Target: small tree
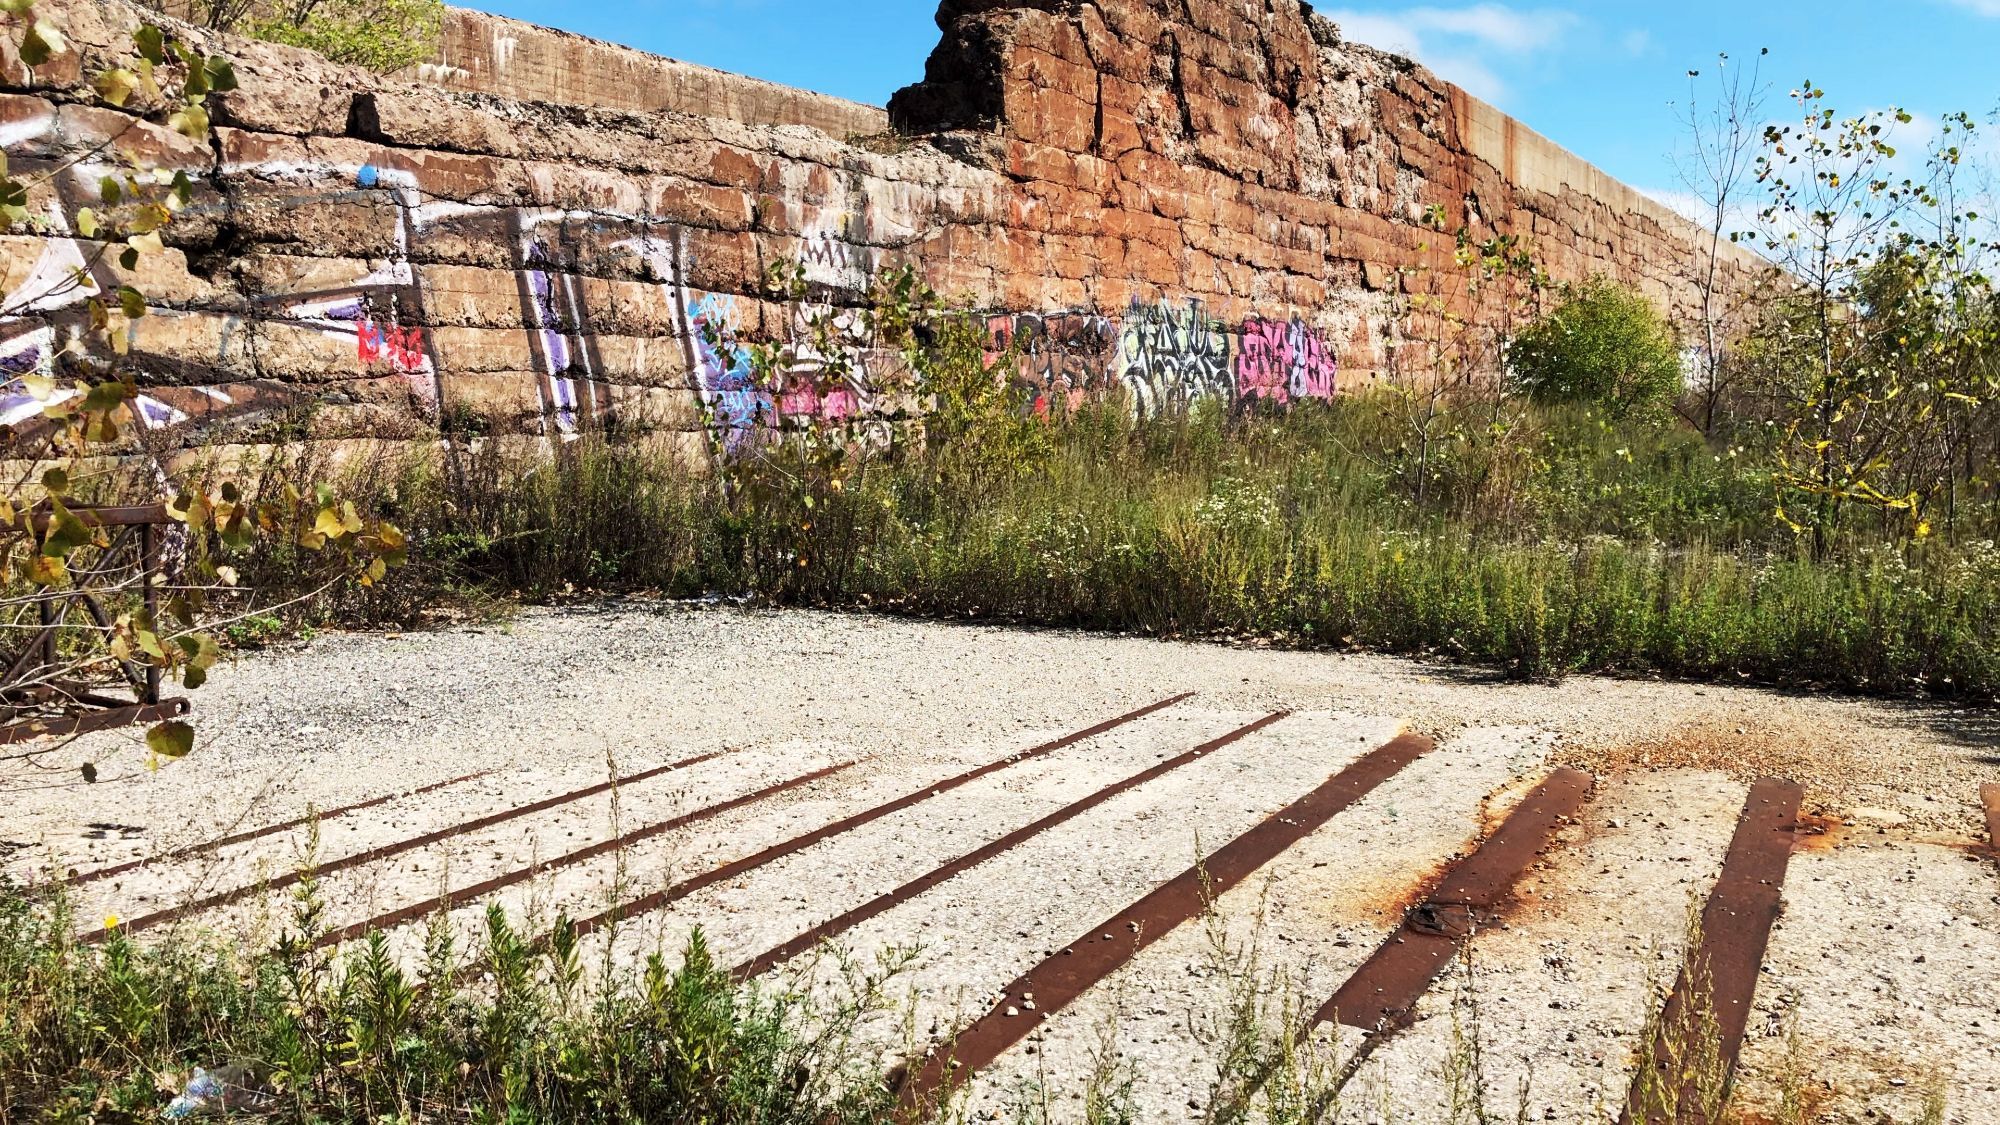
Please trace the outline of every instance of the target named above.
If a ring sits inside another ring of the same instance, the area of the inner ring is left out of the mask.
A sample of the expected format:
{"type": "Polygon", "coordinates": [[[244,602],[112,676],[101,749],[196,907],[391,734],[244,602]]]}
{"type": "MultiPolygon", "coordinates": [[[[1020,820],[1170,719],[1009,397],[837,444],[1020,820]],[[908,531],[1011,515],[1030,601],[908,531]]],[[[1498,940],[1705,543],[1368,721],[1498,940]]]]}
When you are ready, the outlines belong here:
{"type": "Polygon", "coordinates": [[[1723,242],[1736,245],[1746,232],[1731,229],[1755,164],[1768,87],[1761,78],[1762,61],[1770,52],[1765,48],[1748,70],[1734,65],[1728,53],[1719,55],[1712,79],[1712,93],[1705,97],[1700,86],[1702,71],[1689,70],[1689,99],[1680,114],[1685,142],[1675,161],[1684,185],[1698,203],[1703,232],[1698,240],[1699,350],[1692,368],[1693,383],[1688,420],[1713,437],[1720,408],[1741,365],[1730,362],[1731,304],[1723,290],[1721,268],[1723,242]]]}
{"type": "MultiPolygon", "coordinates": [[[[0,151],[0,233],[36,229],[36,194],[79,170],[101,171],[94,206],[77,208],[72,219],[78,264],[45,288],[0,308],[0,323],[37,318],[36,303],[58,297],[80,297],[84,315],[68,337],[56,337],[48,367],[11,380],[38,405],[42,436],[0,433],[0,463],[0,610],[35,610],[84,585],[124,612],[95,622],[98,646],[79,655],[61,654],[10,689],[46,693],[57,705],[75,699],[73,686],[122,663],[199,688],[217,659],[215,599],[233,592],[237,578],[215,548],[244,548],[259,539],[286,541],[323,559],[327,573],[316,594],[350,578],[371,586],[404,560],[407,544],[399,528],[361,512],[322,483],[258,497],[234,482],[206,482],[147,463],[136,443],[139,388],[127,330],[152,311],[147,296],[129,283],[111,288],[114,277],[135,275],[143,260],[166,253],[162,235],[187,207],[195,187],[191,175],[146,166],[123,145],[123,131],[81,152],[12,165],[0,151]],[[186,555],[176,578],[140,572],[105,586],[84,562],[112,547],[107,528],[89,519],[90,500],[166,500],[166,515],[182,529],[186,555]]],[[[209,137],[211,96],[236,88],[234,67],[153,25],[136,30],[128,57],[93,77],[99,102],[199,141],[209,137]]],[[[0,0],[0,27],[21,63],[35,69],[72,50],[58,26],[38,14],[32,0],[0,0]]],[[[185,756],[195,743],[188,723],[159,723],[146,733],[152,762],[185,756]]],[[[61,747],[46,740],[0,756],[0,762],[31,762],[61,747]]],[[[95,780],[95,764],[85,764],[81,779],[95,780]]]]}
{"type": "Polygon", "coordinates": [[[1647,297],[1601,276],[1571,288],[1559,306],[1520,334],[1508,348],[1507,360],[1516,385],[1538,401],[1600,404],[1648,414],[1663,412],[1683,389],[1680,349],[1673,329],[1647,297]]]}
{"type": "MultiPolygon", "coordinates": [[[[1413,500],[1420,508],[1431,502],[1446,471],[1444,463],[1451,448],[1477,441],[1496,449],[1514,433],[1509,400],[1498,374],[1504,362],[1504,344],[1517,320],[1532,314],[1549,283],[1524,239],[1510,233],[1479,239],[1467,223],[1452,229],[1443,207],[1432,205],[1423,216],[1424,226],[1450,238],[1450,244],[1423,242],[1417,248],[1425,263],[1401,270],[1402,283],[1392,289],[1387,306],[1391,331],[1387,343],[1385,391],[1395,404],[1405,433],[1413,500]]],[[[1460,489],[1462,500],[1469,505],[1479,489],[1460,489]]]]}

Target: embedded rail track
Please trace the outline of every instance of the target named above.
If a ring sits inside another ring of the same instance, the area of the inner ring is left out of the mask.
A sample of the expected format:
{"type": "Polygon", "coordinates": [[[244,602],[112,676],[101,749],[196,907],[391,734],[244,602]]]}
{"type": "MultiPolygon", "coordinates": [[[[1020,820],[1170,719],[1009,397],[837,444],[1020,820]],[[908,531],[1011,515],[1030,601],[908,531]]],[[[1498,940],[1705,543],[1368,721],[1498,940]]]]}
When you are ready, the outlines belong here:
{"type": "MultiPolygon", "coordinates": [[[[888,771],[866,756],[715,749],[549,795],[529,794],[401,836],[381,828],[353,850],[252,878],[285,857],[271,850],[335,818],[360,824],[393,811],[422,822],[427,800],[481,789],[492,804],[491,770],[428,783],[57,878],[86,919],[128,897],[143,880],[179,875],[156,909],[79,934],[91,943],[174,925],[236,927],[309,878],[334,907],[317,944],[335,946],[380,931],[407,943],[418,923],[534,892],[555,899],[576,933],[618,943],[637,927],[654,939],[703,925],[743,981],[796,970],[810,979],[816,949],[933,940],[938,949],[916,984],[933,1032],[919,1055],[884,1063],[907,1120],[929,1119],[957,1092],[991,1107],[1028,1072],[1077,1074],[1087,1027],[1135,995],[1168,1001],[1133,1014],[1133,1038],[1183,1066],[1199,1041],[1189,999],[1160,995],[1203,965],[1202,920],[1247,921],[1298,947],[1301,979],[1312,989],[1291,1032],[1301,1044],[1344,1034],[1355,1038],[1333,1097],[1378,1066],[1407,1075],[1457,999],[1438,983],[1454,963],[1497,959],[1517,984],[1535,977],[1526,943],[1643,940],[1678,953],[1678,973],[1660,980],[1640,956],[1601,958],[1597,985],[1518,1023],[1528,1047],[1567,1061],[1582,1029],[1600,1035],[1596,1068],[1628,1125],[1705,1122],[1704,1096],[1676,1066],[1685,1052],[1677,1028],[1710,1027],[1725,1087],[1771,994],[1772,959],[1803,961],[1813,926],[1864,927],[1873,919],[1814,917],[1787,931],[1787,879],[1840,880],[1843,852],[1801,810],[1805,789],[1781,778],[1742,787],[1707,779],[1701,819],[1628,778],[1550,767],[1515,743],[1426,739],[1387,722],[1331,713],[1216,711],[1181,693],[1020,748],[888,771]],[[522,839],[552,839],[597,838],[521,861],[522,839]],[[1698,900],[1699,927],[1676,929],[1675,893],[1698,900]],[[1628,878],[1642,887],[1614,901],[1604,887],[1628,878]],[[1644,875],[1671,853],[1673,882],[1644,875]],[[1391,893],[1355,896],[1358,881],[1391,893]]],[[[1981,982],[2000,984],[2000,909],[1963,944],[1987,962],[1981,982]]],[[[1154,1075],[1139,1084],[1158,1116],[1185,1115],[1174,1080],[1154,1075]]],[[[1992,836],[1970,850],[2000,862],[2000,784],[1978,793],[1992,836]]],[[[1579,1093],[1548,1093],[1550,1120],[1583,1119],[1579,1093]]],[[[2000,1106],[2000,1095],[1974,1091],[1976,1104],[2000,1106]]],[[[1328,1120],[1358,1120],[1328,1101],[1328,1120]]],[[[1423,1094],[1403,1091],[1421,1121],[1423,1094]]]]}

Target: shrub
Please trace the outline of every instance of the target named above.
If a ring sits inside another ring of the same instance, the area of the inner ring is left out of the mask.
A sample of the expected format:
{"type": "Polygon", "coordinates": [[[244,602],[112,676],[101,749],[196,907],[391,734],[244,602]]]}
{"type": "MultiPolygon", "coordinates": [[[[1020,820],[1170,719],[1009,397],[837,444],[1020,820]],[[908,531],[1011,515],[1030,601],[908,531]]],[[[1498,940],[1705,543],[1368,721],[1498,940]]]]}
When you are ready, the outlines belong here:
{"type": "Polygon", "coordinates": [[[246,34],[266,40],[316,51],[335,63],[359,66],[387,74],[428,61],[435,55],[442,29],[445,6],[443,0],[142,0],[148,7],[216,29],[246,34]]]}
{"type": "Polygon", "coordinates": [[[291,5],[284,16],[251,24],[249,32],[260,38],[316,51],[336,63],[361,66],[380,72],[394,72],[429,60],[434,53],[441,31],[445,6],[441,0],[342,0],[338,3],[302,2],[291,5]]]}
{"type": "Polygon", "coordinates": [[[1648,299],[1631,289],[1599,276],[1571,290],[1561,305],[1521,333],[1508,349],[1507,358],[1515,383],[1537,400],[1546,403],[1577,402],[1617,406],[1645,413],[1661,413],[1682,389],[1682,369],[1677,339],[1670,325],[1648,299]]]}

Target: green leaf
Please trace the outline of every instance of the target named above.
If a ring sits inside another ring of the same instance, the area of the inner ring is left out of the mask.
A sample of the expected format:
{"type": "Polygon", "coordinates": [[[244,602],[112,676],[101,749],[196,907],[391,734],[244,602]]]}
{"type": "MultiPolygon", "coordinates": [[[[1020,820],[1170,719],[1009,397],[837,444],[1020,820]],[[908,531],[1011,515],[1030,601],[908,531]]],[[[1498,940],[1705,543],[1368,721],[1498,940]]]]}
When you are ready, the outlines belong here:
{"type": "Polygon", "coordinates": [[[37,20],[25,33],[18,50],[22,62],[29,66],[39,66],[66,49],[66,42],[58,29],[46,20],[37,20]]]}
{"type": "Polygon", "coordinates": [[[94,238],[98,229],[98,220],[94,211],[87,207],[78,209],[75,222],[77,231],[85,238],[94,238]]]}
{"type": "Polygon", "coordinates": [[[139,250],[127,245],[120,253],[119,261],[122,268],[128,270],[136,269],[140,259],[139,250]]]}
{"type": "Polygon", "coordinates": [[[124,106],[139,84],[139,78],[127,69],[115,68],[100,73],[93,82],[100,99],[113,106],[124,106]]]}
{"type": "Polygon", "coordinates": [[[209,118],[207,112],[201,105],[191,102],[183,108],[170,116],[167,123],[169,128],[192,139],[200,140],[207,137],[209,130],[209,118]]]}
{"type": "Polygon", "coordinates": [[[130,286],[121,286],[118,291],[118,298],[121,311],[129,319],[138,319],[146,315],[147,306],[145,298],[138,290],[130,286]]]}
{"type": "Polygon", "coordinates": [[[152,25],[144,25],[134,33],[133,40],[139,55],[156,66],[165,62],[165,35],[159,27],[152,25]]]}
{"type": "Polygon", "coordinates": [[[211,56],[205,64],[210,86],[215,92],[226,92],[238,89],[238,81],[230,60],[222,56],[211,56]]]}
{"type": "Polygon", "coordinates": [[[192,727],[185,722],[173,721],[160,724],[148,730],[146,738],[149,749],[160,757],[177,760],[185,757],[192,751],[194,744],[194,732],[192,727]]]}
{"type": "Polygon", "coordinates": [[[107,206],[115,206],[120,203],[123,193],[119,180],[114,176],[103,176],[100,182],[100,199],[107,206]]]}

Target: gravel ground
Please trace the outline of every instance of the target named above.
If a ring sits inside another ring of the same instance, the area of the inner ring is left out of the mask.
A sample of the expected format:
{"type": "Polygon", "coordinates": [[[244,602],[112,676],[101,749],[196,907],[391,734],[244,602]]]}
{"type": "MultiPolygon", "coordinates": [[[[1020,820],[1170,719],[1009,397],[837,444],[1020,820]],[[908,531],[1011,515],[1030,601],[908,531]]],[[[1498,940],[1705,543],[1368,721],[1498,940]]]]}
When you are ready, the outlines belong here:
{"type": "MultiPolygon", "coordinates": [[[[859,952],[907,942],[923,949],[907,980],[920,1039],[950,1032],[1035,962],[1406,727],[1435,737],[1437,747],[1218,902],[1219,931],[1189,924],[1148,949],[980,1076],[970,1104],[976,1116],[1008,1116],[1023,1087],[1047,1085],[1057,1120],[1108,1041],[1130,1065],[1145,1120],[1194,1120],[1207,1108],[1214,1020],[1233,986],[1212,948],[1218,932],[1312,1008],[1361,963],[1451,860],[1469,850],[1554,764],[1578,765],[1599,778],[1594,799],[1528,877],[1519,909],[1472,944],[1491,1084],[1510,1119],[1520,1079],[1532,1073],[1532,1118],[1581,1121],[1622,1094],[1653,978],[1673,963],[1691,902],[1712,883],[1748,781],[1763,772],[1800,779],[1828,829],[1796,857],[1741,1076],[1746,1103],[1769,1106],[1801,1079],[1775,1027],[1800,1027],[1824,1121],[1907,1120],[1937,1074],[1952,1095],[1954,1122],[2000,1119],[2000,867],[1980,853],[1979,783],[2000,780],[2000,725],[1989,712],[1718,687],[1578,678],[1558,686],[1512,684],[1483,673],[1372,656],[1294,653],[1089,635],[635,601],[523,613],[504,626],[402,635],[336,635],[238,661],[196,698],[201,745],[191,759],[149,772],[136,732],[96,734],[36,764],[4,766],[0,836],[17,879],[101,866],[482,770],[483,777],[323,822],[318,856],[333,860],[681,759],[714,754],[698,764],[331,874],[322,883],[332,923],[348,924],[828,767],[842,771],[603,856],[522,877],[496,896],[532,922],[591,913],[1175,694],[1195,698],[987,775],[634,919],[615,938],[621,959],[677,944],[699,924],[724,959],[743,959],[1194,745],[1281,708],[1295,715],[1083,813],[859,926],[841,941],[859,952]],[[70,783],[84,760],[100,766],[96,786],[70,783]]],[[[78,916],[133,918],[292,870],[307,844],[290,832],[80,887],[78,916]]],[[[1426,997],[1416,1026],[1381,1045],[1351,1085],[1342,1119],[1436,1120],[1451,1028],[1449,988],[1426,997]]],[[[252,943],[269,939],[284,908],[281,896],[255,896],[184,922],[252,943]]],[[[783,972],[828,987],[826,962],[807,958],[783,972]]],[[[894,1058],[901,1027],[871,1028],[884,1059],[894,1058]]]]}

